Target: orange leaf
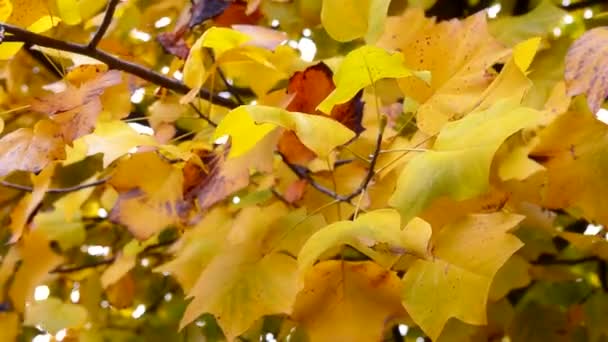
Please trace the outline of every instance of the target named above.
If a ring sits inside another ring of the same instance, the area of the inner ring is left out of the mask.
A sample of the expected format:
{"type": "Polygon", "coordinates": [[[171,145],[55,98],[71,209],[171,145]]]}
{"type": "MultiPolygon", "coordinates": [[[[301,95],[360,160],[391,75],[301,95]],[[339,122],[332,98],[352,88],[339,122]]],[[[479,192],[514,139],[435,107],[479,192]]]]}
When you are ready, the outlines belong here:
{"type": "Polygon", "coordinates": [[[258,9],[247,15],[247,4],[242,2],[232,2],[220,15],[214,18],[214,21],[217,26],[228,27],[237,24],[243,24],[254,25],[258,23],[263,16],[258,9]]]}
{"type": "MultiPolygon", "coordinates": [[[[334,73],[323,63],[318,63],[300,72],[296,72],[290,79],[287,89],[288,94],[293,94],[293,98],[286,109],[290,111],[321,115],[326,115],[321,112],[316,110],[317,106],[336,88],[332,78],[334,73]]],[[[335,106],[331,112],[330,117],[344,125],[358,134],[365,130],[361,125],[363,110],[360,91],[351,101],[335,106]]],[[[316,157],[315,153],[302,144],[292,131],[286,131],[279,141],[278,149],[289,162],[301,165],[305,165],[316,157]]]]}

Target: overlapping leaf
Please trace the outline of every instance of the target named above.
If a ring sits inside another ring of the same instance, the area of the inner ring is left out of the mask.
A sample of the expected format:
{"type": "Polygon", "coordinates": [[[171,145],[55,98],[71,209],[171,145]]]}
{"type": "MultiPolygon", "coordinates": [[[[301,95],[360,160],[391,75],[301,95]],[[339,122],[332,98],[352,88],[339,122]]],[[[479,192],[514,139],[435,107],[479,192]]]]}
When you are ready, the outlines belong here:
{"type": "Polygon", "coordinates": [[[488,189],[490,167],[494,154],[506,138],[523,128],[539,121],[540,113],[534,110],[520,106],[515,100],[500,100],[486,110],[477,111],[460,120],[446,124],[435,142],[433,149],[415,156],[406,166],[399,177],[396,188],[389,203],[400,211],[404,221],[408,221],[439,197],[446,196],[456,200],[463,200],[483,193],[488,189]]]}
{"type": "Polygon", "coordinates": [[[399,301],[399,296],[401,285],[396,274],[372,262],[348,262],[334,260],[322,262],[316,265],[306,277],[304,288],[298,295],[292,317],[297,322],[305,328],[311,341],[380,341],[386,330],[391,327],[391,322],[405,316],[405,311],[399,301]]]}
{"type": "Polygon", "coordinates": [[[488,33],[485,13],[481,12],[462,20],[454,19],[433,25],[418,16],[417,25],[418,32],[408,30],[410,16],[401,16],[398,26],[395,22],[392,27],[401,27],[404,33],[395,34],[389,31],[385,35],[398,35],[394,39],[384,38],[382,46],[392,49],[399,49],[405,58],[405,65],[414,70],[428,70],[433,75],[429,86],[419,80],[410,78],[400,80],[400,86],[404,93],[421,104],[417,114],[417,122],[419,129],[429,134],[436,134],[446,122],[462,117],[475,106],[481,95],[494,78],[489,68],[507,55],[509,50],[505,48],[488,33]]]}
{"type": "Polygon", "coordinates": [[[523,245],[516,237],[508,233],[524,218],[513,214],[494,213],[496,214],[475,215],[460,220],[443,228],[434,239],[433,258],[429,260],[416,260],[404,275],[402,295],[403,304],[414,321],[433,339],[437,338],[448,319],[453,317],[470,324],[486,324],[486,304],[493,279],[496,273],[515,251],[523,245]]]}

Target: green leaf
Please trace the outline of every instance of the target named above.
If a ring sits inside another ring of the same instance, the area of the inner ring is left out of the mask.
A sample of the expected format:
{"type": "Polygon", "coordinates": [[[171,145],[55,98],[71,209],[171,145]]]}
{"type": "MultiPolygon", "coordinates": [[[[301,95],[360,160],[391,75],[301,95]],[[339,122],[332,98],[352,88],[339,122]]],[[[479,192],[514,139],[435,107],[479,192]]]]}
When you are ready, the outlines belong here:
{"type": "Polygon", "coordinates": [[[589,336],[589,341],[594,342],[604,341],[608,336],[608,322],[606,321],[608,317],[608,294],[602,292],[598,292],[594,294],[585,302],[584,307],[585,317],[588,328],[589,336]]]}
{"type": "Polygon", "coordinates": [[[218,126],[214,134],[215,139],[227,135],[232,136],[232,146],[230,152],[230,157],[237,157],[250,150],[269,133],[278,126],[294,131],[303,144],[322,158],[326,158],[332,150],[355,137],[355,133],[340,123],[328,117],[295,112],[290,112],[280,108],[257,105],[239,106],[228,113],[218,126]]]}
{"type": "Polygon", "coordinates": [[[338,104],[344,103],[352,98],[362,89],[373,84],[380,79],[389,78],[401,78],[414,75],[414,72],[404,66],[404,59],[402,53],[394,53],[392,54],[381,48],[367,45],[350,52],[343,60],[333,78],[337,88],[322,102],[316,108],[326,113],[330,113],[333,107],[338,104]]]}
{"type": "Polygon", "coordinates": [[[303,276],[324,253],[346,245],[353,247],[384,267],[389,267],[405,252],[401,239],[400,218],[398,213],[391,209],[380,209],[362,215],[353,221],[341,221],[331,224],[312,235],[304,245],[298,256],[299,275],[303,276]]]}
{"type": "Polygon", "coordinates": [[[39,326],[44,330],[54,334],[63,329],[78,329],[84,326],[87,320],[87,312],[85,308],[80,305],[62,302],[59,298],[51,297],[46,300],[32,303],[26,307],[24,325],[35,326],[39,326]]]}
{"type": "Polygon", "coordinates": [[[569,13],[559,8],[551,0],[543,0],[537,7],[523,15],[519,16],[502,16],[489,22],[489,28],[491,33],[500,41],[508,46],[514,46],[518,43],[527,39],[537,36],[547,36],[553,28],[560,25],[563,17],[569,13]]]}
{"type": "Polygon", "coordinates": [[[403,221],[407,222],[427,207],[437,198],[447,196],[455,200],[464,200],[483,193],[488,189],[490,167],[494,154],[506,138],[523,128],[531,125],[539,120],[540,112],[520,106],[516,101],[506,99],[499,101],[486,110],[474,112],[460,120],[446,124],[434,144],[433,149],[415,156],[406,166],[399,177],[395,191],[388,203],[400,211],[403,221]]]}
{"type": "Polygon", "coordinates": [[[480,215],[471,215],[444,227],[436,236],[433,252],[434,257],[430,260],[416,260],[403,277],[402,301],[408,313],[427,335],[434,339],[438,337],[449,318],[453,317],[470,324],[486,324],[486,304],[492,281],[496,273],[512,254],[523,245],[516,237],[507,232],[512,229],[522,220],[522,216],[500,213],[480,215]]]}

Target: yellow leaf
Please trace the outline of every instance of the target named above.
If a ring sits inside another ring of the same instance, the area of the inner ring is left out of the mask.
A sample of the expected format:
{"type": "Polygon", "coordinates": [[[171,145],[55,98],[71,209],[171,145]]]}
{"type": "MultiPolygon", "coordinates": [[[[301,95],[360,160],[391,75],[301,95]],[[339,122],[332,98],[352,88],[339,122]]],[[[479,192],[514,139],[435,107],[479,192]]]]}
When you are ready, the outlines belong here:
{"type": "Polygon", "coordinates": [[[608,95],[608,86],[605,81],[608,74],[608,68],[606,68],[608,45],[608,27],[597,27],[586,32],[569,47],[565,62],[565,78],[568,96],[573,96],[585,93],[587,97],[587,103],[592,113],[596,113],[600,108],[605,99],[608,95]]]}
{"type": "Polygon", "coordinates": [[[332,260],[319,263],[307,274],[304,287],[298,295],[292,316],[294,320],[305,328],[311,341],[319,342],[342,341],[356,342],[381,341],[387,330],[392,326],[391,321],[405,316],[406,314],[399,300],[401,287],[398,276],[393,272],[387,270],[372,262],[347,262],[332,260]]]}
{"type": "Polygon", "coordinates": [[[333,77],[336,88],[324,101],[319,104],[317,108],[325,113],[330,113],[332,109],[335,105],[347,102],[352,98],[362,89],[384,78],[401,78],[414,75],[412,71],[404,66],[404,59],[402,53],[395,53],[391,54],[382,48],[366,45],[351,52],[344,58],[338,70],[333,77]]]}
{"type": "Polygon", "coordinates": [[[304,276],[317,260],[330,251],[336,253],[341,251],[337,248],[347,245],[351,246],[369,257],[383,267],[388,268],[405,252],[401,239],[400,218],[398,212],[391,209],[380,209],[362,215],[353,221],[341,221],[331,224],[317,232],[308,239],[302,248],[298,257],[298,265],[300,276],[304,276]]]}
{"type": "Polygon", "coordinates": [[[13,10],[13,6],[11,1],[9,0],[0,0],[0,21],[5,22],[10,16],[13,10]]]}
{"type": "Polygon", "coordinates": [[[214,133],[214,140],[226,135],[230,135],[232,139],[229,157],[237,157],[250,150],[269,133],[276,128],[276,125],[268,123],[257,124],[249,113],[248,107],[242,106],[229,112],[219,124],[214,133]]]}
{"type": "Polygon", "coordinates": [[[79,24],[82,20],[80,15],[79,0],[57,0],[56,4],[59,12],[59,16],[61,17],[62,21],[69,25],[74,25],[79,24]]]}
{"type": "Polygon", "coordinates": [[[193,228],[187,231],[169,250],[175,257],[170,261],[154,269],[155,272],[167,272],[176,278],[183,290],[187,293],[191,290],[202,271],[217,253],[220,252],[227,234],[233,223],[232,217],[226,208],[219,207],[212,210],[193,228]]]}
{"type": "Polygon", "coordinates": [[[323,26],[329,35],[334,39],[341,42],[345,42],[364,37],[368,43],[373,43],[381,33],[383,28],[390,1],[384,0],[324,0],[322,4],[321,15],[321,19],[323,26]],[[348,18],[348,20],[341,20],[338,18],[348,18]]]}
{"type": "Polygon", "coordinates": [[[219,124],[214,134],[215,139],[227,134],[232,137],[232,148],[230,152],[230,157],[237,157],[251,149],[270,132],[278,126],[294,131],[303,144],[322,158],[326,158],[332,150],[355,137],[355,133],[336,121],[327,117],[316,115],[294,112],[290,112],[280,108],[257,105],[239,106],[231,111],[219,124]]]}
{"type": "MultiPolygon", "coordinates": [[[[428,70],[433,76],[429,86],[415,78],[405,78],[398,80],[402,92],[421,104],[417,113],[417,122],[419,129],[428,134],[436,134],[446,122],[459,118],[467,114],[478,102],[480,97],[494,78],[487,71],[492,65],[508,55],[509,50],[505,48],[488,33],[485,10],[462,20],[454,19],[433,25],[419,17],[415,21],[417,32],[411,34],[405,33],[397,33],[399,39],[382,38],[383,47],[401,51],[405,59],[405,66],[413,70],[428,70]]],[[[408,31],[412,15],[408,16],[399,17],[399,24],[392,22],[393,32],[397,29],[408,31]]],[[[385,32],[385,36],[393,34],[390,32],[385,32]]]]}
{"type": "Polygon", "coordinates": [[[25,308],[25,304],[33,299],[34,289],[46,278],[48,273],[63,262],[63,258],[53,252],[50,246],[50,242],[43,233],[34,230],[28,234],[24,235],[19,244],[19,248],[22,261],[21,265],[15,274],[15,277],[9,290],[9,295],[16,311],[22,313],[25,308]]]}
{"type": "Polygon", "coordinates": [[[526,259],[518,255],[513,255],[498,271],[495,276],[492,283],[489,294],[489,299],[494,302],[495,302],[507,295],[511,290],[527,286],[531,281],[530,271],[531,265],[526,260],[526,259]]]}
{"type": "MultiPolygon", "coordinates": [[[[183,80],[186,85],[193,89],[200,89],[204,83],[205,79],[207,78],[207,74],[204,63],[203,52],[203,44],[206,36],[205,34],[196,40],[195,44],[191,48],[183,68],[183,80]]],[[[215,28],[211,28],[207,31],[214,29],[215,28]]]]}
{"type": "Polygon", "coordinates": [[[540,141],[530,155],[547,169],[547,183],[543,191],[543,206],[553,209],[579,208],[582,216],[591,222],[597,222],[604,225],[608,225],[608,203],[597,198],[598,194],[608,190],[608,160],[605,152],[608,147],[608,126],[594,117],[591,113],[579,110],[564,113],[556,118],[553,123],[539,133],[540,141]]]}
{"type": "MultiPolygon", "coordinates": [[[[27,30],[36,33],[41,33],[46,31],[57,25],[61,20],[60,18],[48,15],[38,17],[27,26],[27,30]]],[[[11,58],[20,50],[24,43],[16,42],[3,42],[0,46],[0,60],[6,60],[11,58]]],[[[27,0],[23,1],[14,1],[15,10],[9,19],[9,24],[11,23],[21,27],[19,20],[14,20],[18,22],[13,22],[13,18],[21,15],[25,15],[24,22],[29,22],[29,14],[21,13],[20,2],[31,2],[27,0]],[[14,13],[19,12],[18,15],[14,13]]],[[[46,4],[41,6],[46,8],[46,4]]],[[[36,11],[31,11],[35,13],[36,11]]]]}
{"type": "Polygon", "coordinates": [[[16,341],[20,331],[19,326],[20,319],[18,314],[13,312],[0,312],[0,340],[5,341],[16,341]]]}
{"type": "Polygon", "coordinates": [[[430,205],[437,198],[446,196],[458,201],[474,197],[488,190],[491,164],[495,153],[506,138],[525,127],[537,123],[540,118],[540,112],[520,106],[515,100],[501,100],[488,109],[474,112],[460,120],[446,124],[440,133],[432,149],[414,156],[404,169],[399,177],[396,189],[388,203],[399,210],[404,221],[408,221],[430,205]]]}
{"type": "Polygon", "coordinates": [[[103,153],[103,164],[104,168],[109,166],[113,161],[130,152],[134,148],[142,146],[153,146],[157,145],[155,139],[151,136],[138,133],[126,123],[122,121],[113,121],[109,122],[102,122],[97,124],[93,133],[81,137],[87,146],[87,156],[99,153],[103,153]]]}
{"type": "Polygon", "coordinates": [[[110,182],[121,193],[110,215],[110,219],[125,225],[138,240],[145,240],[168,226],[179,222],[179,204],[183,198],[182,193],[183,176],[181,170],[166,162],[152,152],[135,154],[129,159],[122,161],[118,166],[110,182]]]}
{"type": "Polygon", "coordinates": [[[205,32],[201,38],[201,46],[213,49],[214,55],[219,58],[224,53],[229,50],[239,47],[251,40],[251,37],[236,30],[220,27],[212,27],[205,31],[205,32]]]}
{"type": "Polygon", "coordinates": [[[25,313],[24,325],[29,326],[39,326],[46,331],[54,334],[63,329],[73,329],[77,330],[83,327],[87,320],[88,315],[86,309],[80,305],[69,303],[65,303],[54,296],[43,301],[33,303],[26,308],[25,313]]]}
{"type": "Polygon", "coordinates": [[[294,214],[286,215],[287,210],[280,202],[267,207],[249,207],[242,210],[234,221],[231,229],[222,248],[203,270],[188,296],[194,297],[188,306],[180,324],[183,327],[197,318],[203,313],[210,313],[215,316],[228,341],[232,341],[239,335],[249,329],[254,322],[264,315],[290,314],[297,292],[297,262],[289,254],[298,252],[301,244],[325,222],[317,216],[304,225],[305,212],[299,211],[294,214]]]}
{"type": "Polygon", "coordinates": [[[416,260],[403,277],[402,301],[408,313],[412,318],[431,339],[436,340],[448,319],[454,317],[466,323],[480,325],[486,323],[486,304],[492,281],[496,273],[512,254],[523,245],[516,237],[507,232],[512,229],[524,218],[517,215],[498,213],[483,215],[473,215],[462,219],[446,226],[436,235],[433,251],[434,258],[430,260],[416,260]]]}
{"type": "Polygon", "coordinates": [[[33,172],[37,172],[44,168],[49,162],[60,159],[65,157],[64,145],[60,129],[57,125],[50,121],[46,120],[41,120],[36,123],[33,130],[28,128],[21,128],[7,134],[0,139],[0,177],[17,170],[33,172]]]}
{"type": "Polygon", "coordinates": [[[409,222],[401,232],[403,245],[408,253],[414,254],[422,258],[425,258],[429,256],[429,245],[432,233],[432,229],[430,224],[422,219],[415,217],[409,222]]]}
{"type": "Polygon", "coordinates": [[[207,312],[215,315],[229,341],[246,330],[256,319],[265,314],[285,313],[289,312],[296,293],[296,261],[286,255],[273,252],[266,254],[260,248],[269,228],[286,210],[283,206],[276,204],[262,212],[261,208],[254,207],[244,209],[235,220],[232,236],[228,236],[230,243],[223,247],[221,252],[215,256],[203,271],[188,295],[194,298],[188,306],[180,324],[183,327],[194,320],[201,314],[207,312]]]}
{"type": "Polygon", "coordinates": [[[540,45],[541,39],[540,37],[535,37],[527,40],[516,45],[513,50],[513,56],[514,62],[519,68],[523,72],[527,71],[540,45]]]}
{"type": "Polygon", "coordinates": [[[33,191],[25,195],[18,203],[11,213],[11,221],[10,228],[12,232],[11,242],[15,242],[20,239],[24,228],[34,210],[37,208],[42,201],[51,183],[51,178],[54,173],[55,165],[52,164],[47,167],[38,175],[30,175],[31,181],[33,185],[33,191]]]}
{"type": "MultiPolygon", "coordinates": [[[[88,199],[95,189],[94,187],[89,187],[81,190],[69,193],[57,201],[53,204],[54,210],[40,213],[35,216],[33,220],[33,228],[42,232],[52,241],[57,241],[62,250],[67,250],[72,247],[80,245],[85,241],[86,235],[84,224],[81,220],[80,206],[88,199]]],[[[95,180],[93,177],[85,182],[90,182],[95,180]]]]}

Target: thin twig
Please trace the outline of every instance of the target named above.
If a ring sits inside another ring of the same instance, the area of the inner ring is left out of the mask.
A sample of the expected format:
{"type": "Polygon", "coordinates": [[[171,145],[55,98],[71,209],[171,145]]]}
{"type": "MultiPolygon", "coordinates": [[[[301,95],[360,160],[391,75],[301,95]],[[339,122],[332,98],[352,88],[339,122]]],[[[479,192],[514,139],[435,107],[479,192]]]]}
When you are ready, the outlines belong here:
{"type": "Polygon", "coordinates": [[[114,262],[116,258],[114,256],[107,259],[105,259],[86,264],[70,267],[59,267],[55,269],[50,271],[50,273],[68,273],[75,272],[87,269],[110,264],[114,262]]]}
{"type": "Polygon", "coordinates": [[[217,127],[217,123],[216,123],[213,121],[198,108],[192,103],[190,103],[190,105],[199,116],[201,118],[214,127],[217,127]]]}
{"type": "MultiPolygon", "coordinates": [[[[167,89],[183,94],[188,93],[191,89],[181,81],[171,78],[144,66],[121,59],[97,48],[91,48],[87,45],[64,41],[38,34],[32,32],[6,23],[0,23],[0,25],[9,35],[5,35],[3,41],[6,42],[20,42],[33,44],[45,47],[74,53],[90,57],[100,61],[106,64],[112,69],[120,70],[136,76],[142,79],[167,89]]],[[[200,96],[203,98],[209,98],[212,103],[230,108],[235,108],[239,105],[233,101],[211,93],[204,89],[200,89],[200,96]]]]}
{"type": "Polygon", "coordinates": [[[114,13],[118,4],[120,0],[109,0],[105,12],[104,17],[101,24],[91,40],[88,45],[88,49],[95,49],[100,41],[102,39],[110,25],[112,21],[114,13]]]}
{"type": "MultiPolygon", "coordinates": [[[[110,178],[104,178],[93,182],[81,184],[69,187],[63,188],[51,188],[46,191],[48,193],[65,193],[72,192],[95,186],[101,185],[107,182],[110,178]]],[[[0,180],[0,185],[5,187],[23,191],[30,192],[34,191],[34,188],[30,186],[12,183],[4,180],[0,180]]]]}

